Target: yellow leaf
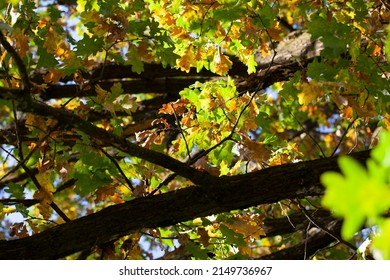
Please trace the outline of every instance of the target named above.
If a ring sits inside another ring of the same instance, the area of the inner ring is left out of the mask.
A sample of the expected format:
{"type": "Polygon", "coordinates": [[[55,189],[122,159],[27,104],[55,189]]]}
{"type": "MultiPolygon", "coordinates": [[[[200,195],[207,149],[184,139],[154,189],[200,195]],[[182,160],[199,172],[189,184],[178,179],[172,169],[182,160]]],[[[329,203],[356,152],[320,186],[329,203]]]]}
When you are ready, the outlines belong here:
{"type": "Polygon", "coordinates": [[[36,115],[29,113],[27,113],[26,116],[25,126],[30,130],[28,131],[32,131],[36,128],[40,129],[43,134],[44,132],[47,128],[46,124],[41,116],[36,115]]]}
{"type": "Polygon", "coordinates": [[[181,98],[177,100],[178,101],[167,103],[169,104],[163,104],[159,111],[159,113],[166,114],[171,114],[169,115],[175,114],[179,116],[180,116],[187,112],[187,105],[190,104],[189,100],[182,98],[181,98]]]}
{"type": "Polygon", "coordinates": [[[334,140],[334,134],[327,134],[326,136],[325,134],[324,140],[326,147],[329,148],[331,147],[333,142],[334,142],[335,138],[334,140]]]}
{"type": "Polygon", "coordinates": [[[385,112],[385,116],[382,120],[383,123],[386,130],[389,131],[390,131],[390,114],[386,113],[385,112]]]}
{"type": "Polygon", "coordinates": [[[341,110],[341,117],[344,118],[348,119],[353,117],[353,110],[351,106],[348,106],[342,109],[341,110]]]}
{"type": "Polygon", "coordinates": [[[261,43],[260,49],[263,56],[265,57],[271,54],[270,53],[268,46],[265,42],[264,39],[260,38],[260,45],[261,43]]]}
{"type": "Polygon", "coordinates": [[[16,42],[16,49],[18,50],[19,56],[23,57],[26,53],[28,50],[29,52],[28,38],[21,29],[17,28],[14,31],[14,35],[16,42]]]}
{"type": "Polygon", "coordinates": [[[256,100],[252,100],[250,106],[249,105],[250,110],[250,114],[253,118],[254,117],[258,115],[260,111],[255,101],[256,100]]]}
{"type": "Polygon", "coordinates": [[[62,77],[63,79],[66,75],[62,71],[55,69],[50,69],[48,73],[43,77],[44,82],[48,84],[53,83],[51,84],[55,84],[59,82],[62,77]]]}
{"type": "Polygon", "coordinates": [[[303,105],[307,105],[311,102],[317,100],[317,98],[322,97],[325,93],[321,86],[317,83],[312,81],[308,83],[304,83],[301,87],[302,92],[298,94],[299,103],[303,105]]]}
{"type": "Polygon", "coordinates": [[[15,209],[11,207],[4,207],[2,203],[0,203],[0,222],[4,217],[4,216],[8,214],[16,212],[15,211],[15,209]]]}
{"type": "Polygon", "coordinates": [[[183,18],[186,22],[191,22],[198,18],[202,16],[201,13],[200,8],[195,5],[193,5],[187,4],[186,7],[179,17],[183,18]]]}
{"type": "Polygon", "coordinates": [[[155,58],[151,55],[149,50],[149,46],[146,42],[142,41],[141,43],[140,41],[138,48],[137,47],[138,56],[145,62],[152,62],[154,59],[155,58]]]}
{"type": "Polygon", "coordinates": [[[46,172],[44,173],[40,173],[36,175],[36,177],[41,187],[41,189],[35,192],[33,196],[35,200],[36,199],[40,201],[40,204],[36,207],[38,208],[40,213],[43,217],[45,219],[49,219],[51,215],[52,210],[50,206],[50,205],[53,201],[54,198],[53,193],[55,190],[53,185],[50,179],[50,172],[46,172]]]}
{"type": "Polygon", "coordinates": [[[51,27],[50,27],[46,35],[46,39],[44,44],[43,45],[44,49],[45,47],[49,53],[55,53],[57,50],[57,46],[61,40],[61,38],[57,32],[51,27]]]}
{"type": "Polygon", "coordinates": [[[173,26],[171,30],[171,36],[175,38],[182,39],[190,39],[190,37],[186,30],[180,27],[177,26],[173,26]]]}
{"type": "Polygon", "coordinates": [[[241,34],[241,29],[238,25],[234,24],[231,27],[230,33],[230,37],[232,40],[236,40],[240,38],[241,34]]]}
{"type": "Polygon", "coordinates": [[[204,228],[200,227],[199,229],[198,227],[198,234],[200,237],[199,241],[202,243],[204,247],[205,247],[209,246],[210,242],[209,244],[210,237],[207,230],[204,228]]]}
{"type": "Polygon", "coordinates": [[[96,85],[95,88],[95,92],[96,90],[98,100],[102,101],[105,100],[109,93],[109,92],[101,88],[100,85],[96,85]]]}
{"type": "Polygon", "coordinates": [[[244,121],[244,128],[248,130],[255,130],[259,127],[258,126],[255,121],[256,120],[250,119],[248,119],[244,121]]]}
{"type": "Polygon", "coordinates": [[[261,217],[257,214],[248,213],[244,215],[239,214],[235,214],[232,218],[233,222],[232,224],[225,224],[225,225],[233,230],[237,233],[241,233],[249,242],[255,240],[262,238],[260,237],[266,235],[264,230],[262,227],[263,223],[261,217]]]}
{"type": "Polygon", "coordinates": [[[48,21],[46,18],[40,18],[38,21],[38,28],[43,28],[47,25],[48,21]]]}
{"type": "Polygon", "coordinates": [[[232,65],[232,63],[229,58],[222,53],[220,48],[218,48],[218,50],[214,55],[214,61],[215,73],[220,74],[218,75],[224,76],[228,73],[229,69],[232,65]]]}
{"type": "Polygon", "coordinates": [[[195,55],[192,49],[192,45],[190,45],[185,51],[183,56],[181,58],[177,59],[177,64],[182,71],[186,71],[188,73],[190,70],[191,66],[196,66],[197,63],[195,59],[195,55]]]}

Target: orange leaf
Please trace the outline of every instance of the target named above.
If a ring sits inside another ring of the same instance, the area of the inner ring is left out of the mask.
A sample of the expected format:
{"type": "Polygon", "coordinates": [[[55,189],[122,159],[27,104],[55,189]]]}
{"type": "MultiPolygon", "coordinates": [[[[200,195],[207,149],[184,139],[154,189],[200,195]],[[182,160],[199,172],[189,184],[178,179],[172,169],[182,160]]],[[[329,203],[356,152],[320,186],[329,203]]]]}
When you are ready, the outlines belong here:
{"type": "Polygon", "coordinates": [[[250,160],[254,161],[258,163],[266,162],[270,157],[271,155],[271,151],[269,151],[263,143],[252,140],[244,136],[243,135],[243,140],[244,148],[243,153],[242,153],[246,160],[250,160]]]}
{"type": "Polygon", "coordinates": [[[352,118],[353,114],[353,110],[351,106],[348,106],[344,108],[341,111],[341,117],[348,119],[348,118],[352,118]]]}
{"type": "Polygon", "coordinates": [[[196,66],[197,63],[195,59],[195,55],[192,49],[192,45],[190,45],[185,51],[183,56],[181,58],[177,59],[177,64],[182,71],[186,71],[188,73],[190,70],[191,66],[196,66]]]}
{"type": "Polygon", "coordinates": [[[65,77],[66,76],[62,71],[55,69],[50,69],[48,73],[43,77],[45,83],[50,84],[57,84],[60,80],[60,79],[65,77]]]}
{"type": "Polygon", "coordinates": [[[163,106],[159,111],[159,113],[168,114],[172,115],[173,114],[180,116],[187,112],[187,105],[191,103],[186,99],[182,98],[181,98],[177,100],[178,101],[167,103],[169,104],[163,104],[163,106]]]}
{"type": "Polygon", "coordinates": [[[382,54],[382,50],[381,46],[380,46],[377,44],[376,43],[374,47],[373,54],[374,56],[378,56],[382,54]]]}
{"type": "Polygon", "coordinates": [[[260,45],[261,43],[260,49],[263,56],[265,57],[271,54],[270,53],[268,46],[265,42],[264,39],[260,38],[260,45]]]}
{"type": "Polygon", "coordinates": [[[16,47],[20,56],[23,57],[28,50],[29,52],[28,38],[21,29],[17,28],[14,31],[14,35],[16,42],[16,47]]]}
{"type": "Polygon", "coordinates": [[[268,31],[268,35],[274,40],[277,41],[281,41],[282,39],[282,37],[280,35],[283,31],[280,27],[276,26],[278,27],[274,27],[267,30],[268,31]]]}
{"type": "Polygon", "coordinates": [[[232,65],[232,63],[229,58],[222,53],[220,48],[218,48],[218,50],[214,55],[214,60],[215,72],[220,75],[224,76],[228,74],[229,69],[232,65]]]}
{"type": "Polygon", "coordinates": [[[247,213],[244,215],[239,214],[235,214],[232,218],[233,222],[232,224],[224,224],[233,230],[237,233],[241,233],[248,241],[252,241],[256,239],[260,239],[261,237],[266,235],[264,230],[262,227],[263,224],[262,220],[258,214],[247,213]]]}

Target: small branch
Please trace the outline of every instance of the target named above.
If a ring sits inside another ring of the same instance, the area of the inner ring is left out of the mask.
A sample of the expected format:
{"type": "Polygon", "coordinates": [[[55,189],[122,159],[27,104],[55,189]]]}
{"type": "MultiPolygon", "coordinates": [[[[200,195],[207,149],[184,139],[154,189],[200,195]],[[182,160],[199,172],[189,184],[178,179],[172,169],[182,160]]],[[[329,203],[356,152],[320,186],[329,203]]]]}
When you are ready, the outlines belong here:
{"type": "MultiPolygon", "coordinates": [[[[30,169],[27,167],[25,163],[21,163],[21,166],[30,177],[32,181],[38,190],[41,190],[42,188],[41,184],[40,184],[35,175],[31,173],[30,169]]],[[[54,201],[49,204],[52,208],[65,222],[69,222],[71,221],[61,209],[56,205],[54,201]]]]}
{"type": "Polygon", "coordinates": [[[30,101],[22,110],[43,116],[49,116],[59,121],[59,124],[63,124],[69,127],[74,127],[90,136],[91,138],[104,145],[111,146],[131,156],[137,157],[158,165],[177,173],[182,176],[192,181],[197,184],[201,184],[215,180],[215,177],[205,172],[200,171],[188,165],[165,154],[139,146],[123,137],[121,137],[96,126],[89,122],[84,120],[77,115],[67,110],[52,107],[46,104],[34,101],[30,101]]]}
{"type": "Polygon", "coordinates": [[[298,204],[298,206],[302,211],[309,221],[316,226],[316,227],[325,232],[330,236],[340,243],[341,243],[349,247],[353,250],[355,251],[358,249],[354,245],[338,237],[327,229],[318,224],[314,219],[308,212],[301,204],[298,204]]]}
{"type": "Polygon", "coordinates": [[[22,204],[27,207],[29,207],[38,203],[39,203],[39,200],[35,199],[0,199],[0,203],[2,203],[4,205],[11,205],[22,204]]]}
{"type": "MultiPolygon", "coordinates": [[[[18,164],[1,177],[0,180],[1,181],[8,176],[14,172],[20,167],[31,157],[38,147],[39,147],[40,143],[42,143],[49,137],[53,130],[54,130],[59,126],[58,123],[52,128],[50,129],[49,130],[42,138],[38,140],[34,148],[30,150],[29,154],[25,157],[22,159],[18,159],[7,151],[5,150],[1,147],[4,151],[14,158],[18,163],[18,164]]],[[[18,148],[21,149],[21,148],[22,147],[18,148]]]]}
{"type": "Polygon", "coordinates": [[[55,194],[60,192],[70,187],[74,186],[77,180],[73,178],[71,179],[70,179],[59,186],[57,188],[55,192],[53,193],[55,194]]]}
{"type": "MultiPolygon", "coordinates": [[[[150,191],[149,195],[153,195],[163,187],[163,186],[168,184],[175,179],[178,174],[174,173],[171,173],[151,192],[150,191]]],[[[205,151],[201,150],[195,154],[193,158],[188,157],[188,158],[186,161],[187,164],[190,165],[194,164],[199,158],[197,157],[202,154],[205,151]]]]}
{"type": "Polygon", "coordinates": [[[304,255],[303,259],[306,260],[307,258],[307,248],[309,237],[309,230],[312,224],[313,223],[309,222],[306,229],[306,237],[304,241],[304,255]]]}
{"type": "Polygon", "coordinates": [[[30,92],[31,86],[29,81],[29,77],[25,66],[22,60],[15,50],[8,42],[6,38],[2,32],[0,30],[0,42],[3,46],[8,52],[14,60],[20,73],[22,80],[23,85],[25,90],[29,92],[30,92]]]}
{"type": "Polygon", "coordinates": [[[20,128],[19,127],[17,114],[16,110],[15,101],[12,101],[12,107],[14,116],[15,124],[15,129],[17,142],[18,152],[19,157],[20,161],[23,161],[24,155],[23,157],[22,141],[22,137],[20,132],[20,128]]]}
{"type": "Polygon", "coordinates": [[[122,169],[119,165],[117,161],[107,152],[101,147],[96,145],[96,146],[106,157],[110,159],[110,160],[116,167],[120,173],[123,177],[127,184],[130,189],[134,192],[135,189],[131,182],[127,177],[122,169]]]}
{"type": "Polygon", "coordinates": [[[358,118],[359,117],[355,117],[350,123],[344,132],[339,141],[337,145],[332,153],[330,157],[333,157],[337,151],[340,146],[342,142],[349,130],[358,118]]]}
{"type": "Polygon", "coordinates": [[[318,147],[321,153],[324,158],[326,157],[326,155],[322,148],[317,141],[310,133],[310,131],[308,131],[300,121],[291,113],[292,116],[295,120],[297,122],[310,138],[311,140],[312,138],[313,143],[318,147]]]}
{"type": "Polygon", "coordinates": [[[190,152],[188,144],[182,128],[180,122],[178,118],[175,110],[173,105],[172,104],[171,102],[170,105],[173,111],[175,119],[177,123],[180,133],[182,136],[185,143],[186,148],[189,159],[191,160],[191,152],[190,152]]]}

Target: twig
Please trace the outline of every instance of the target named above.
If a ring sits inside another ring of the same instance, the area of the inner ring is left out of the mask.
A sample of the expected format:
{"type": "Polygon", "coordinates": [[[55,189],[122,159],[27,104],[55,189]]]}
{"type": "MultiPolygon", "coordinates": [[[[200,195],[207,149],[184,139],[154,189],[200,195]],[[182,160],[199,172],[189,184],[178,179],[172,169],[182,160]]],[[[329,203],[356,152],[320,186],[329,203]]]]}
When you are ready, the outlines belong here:
{"type": "Polygon", "coordinates": [[[24,156],[23,155],[22,143],[21,139],[20,130],[18,122],[18,119],[16,109],[15,102],[16,101],[12,100],[12,107],[14,116],[15,124],[15,129],[17,141],[18,151],[18,153],[20,161],[23,161],[24,156]]]}
{"type": "Polygon", "coordinates": [[[337,241],[347,246],[353,250],[355,251],[358,249],[354,245],[338,237],[334,234],[324,227],[320,226],[308,212],[300,203],[298,203],[298,207],[301,209],[303,213],[310,222],[316,226],[316,227],[325,232],[337,241]]]}
{"type": "Polygon", "coordinates": [[[3,46],[9,53],[16,63],[16,64],[21,76],[24,89],[25,90],[29,93],[31,88],[31,87],[27,71],[25,66],[22,60],[15,50],[8,42],[3,33],[0,30],[0,42],[3,46]]]}
{"type": "Polygon", "coordinates": [[[1,177],[0,180],[1,181],[9,175],[14,172],[31,157],[36,150],[39,146],[39,144],[44,142],[50,135],[52,131],[56,129],[59,125],[60,124],[57,124],[47,132],[42,138],[37,141],[37,145],[32,149],[30,150],[29,154],[28,154],[21,160],[17,158],[13,155],[0,146],[0,148],[15,159],[18,164],[1,177]]]}
{"type": "Polygon", "coordinates": [[[209,11],[215,3],[219,3],[216,1],[215,1],[211,3],[210,2],[209,6],[206,11],[203,17],[202,18],[200,25],[200,34],[198,35],[202,36],[203,30],[203,24],[206,17],[209,12],[209,11]]]}
{"type": "Polygon", "coordinates": [[[309,222],[306,229],[306,237],[304,243],[304,260],[308,259],[307,258],[307,247],[309,236],[309,230],[311,226],[311,224],[313,223],[309,222]]]}
{"type": "Polygon", "coordinates": [[[39,203],[39,200],[35,199],[14,199],[8,198],[10,199],[0,199],[0,203],[2,203],[4,205],[10,205],[23,204],[24,206],[29,207],[35,204],[39,203]]]}
{"type": "MultiPolygon", "coordinates": [[[[152,195],[154,194],[162,188],[163,186],[168,184],[176,178],[177,174],[175,173],[171,173],[151,192],[147,195],[152,195]]],[[[201,150],[195,154],[192,158],[188,158],[186,161],[187,164],[190,165],[194,164],[197,160],[203,156],[204,152],[204,150],[201,150]]]]}
{"type": "MultiPolygon", "coordinates": [[[[22,152],[22,144],[20,140],[21,138],[19,134],[19,128],[18,128],[16,112],[15,107],[14,108],[16,131],[18,141],[19,155],[19,159],[17,159],[12,155],[18,162],[18,165],[14,168],[5,174],[1,179],[5,178],[7,176],[14,171],[20,167],[22,167],[31,179],[38,190],[40,190],[43,188],[35,176],[35,174],[29,169],[25,163],[29,157],[33,154],[33,152],[38,145],[26,156],[28,157],[24,157],[22,152]]],[[[50,205],[55,212],[66,222],[67,222],[71,221],[61,209],[53,202],[51,202],[50,205]]],[[[49,131],[41,140],[41,142],[45,141],[50,135],[53,130],[59,125],[57,123],[53,128],[49,130],[49,131]]]]}
{"type": "Polygon", "coordinates": [[[191,161],[191,154],[189,148],[188,143],[185,136],[179,120],[177,116],[176,112],[173,105],[172,104],[171,102],[170,105],[173,111],[174,115],[176,121],[181,135],[182,135],[186,148],[188,156],[188,157],[191,161]]]}
{"type": "MultiPolygon", "coordinates": [[[[25,163],[21,163],[21,166],[29,176],[34,184],[38,190],[41,190],[42,188],[41,184],[39,182],[35,176],[35,175],[31,173],[31,170],[27,167],[25,163]]],[[[62,210],[58,207],[54,201],[53,201],[49,204],[53,210],[66,222],[70,222],[71,221],[62,210]]]]}
{"type": "Polygon", "coordinates": [[[101,147],[97,145],[94,147],[97,147],[106,157],[110,159],[110,160],[116,167],[120,173],[123,177],[127,184],[130,189],[134,192],[135,189],[131,182],[127,177],[122,169],[119,165],[117,161],[101,147]]]}
{"type": "Polygon", "coordinates": [[[339,141],[337,145],[332,153],[330,157],[333,157],[337,151],[340,146],[342,142],[349,130],[358,118],[359,117],[355,117],[350,123],[344,132],[339,141]]]}
{"type": "Polygon", "coordinates": [[[310,138],[319,149],[323,157],[326,158],[326,155],[322,148],[317,141],[304,126],[295,116],[291,111],[291,115],[295,120],[297,122],[310,138]]]}

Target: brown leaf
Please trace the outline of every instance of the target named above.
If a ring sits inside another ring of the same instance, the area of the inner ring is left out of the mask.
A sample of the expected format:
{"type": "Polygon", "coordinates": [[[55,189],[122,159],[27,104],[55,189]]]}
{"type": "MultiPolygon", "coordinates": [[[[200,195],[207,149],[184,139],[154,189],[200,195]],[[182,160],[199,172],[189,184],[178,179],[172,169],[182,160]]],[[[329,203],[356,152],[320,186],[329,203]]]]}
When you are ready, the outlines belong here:
{"type": "Polygon", "coordinates": [[[207,247],[210,243],[209,244],[210,237],[206,229],[204,228],[198,228],[198,230],[197,230],[199,237],[200,235],[199,241],[204,245],[202,246],[207,247]]]}

